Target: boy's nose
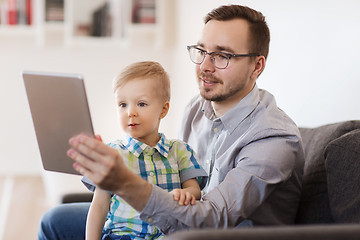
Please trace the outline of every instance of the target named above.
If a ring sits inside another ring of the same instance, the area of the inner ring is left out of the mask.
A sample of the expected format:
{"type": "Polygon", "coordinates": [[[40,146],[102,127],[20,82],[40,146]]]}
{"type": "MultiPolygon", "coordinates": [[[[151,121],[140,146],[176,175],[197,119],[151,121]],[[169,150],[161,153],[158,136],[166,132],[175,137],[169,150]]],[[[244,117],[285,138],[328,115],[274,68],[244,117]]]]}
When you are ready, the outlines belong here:
{"type": "Polygon", "coordinates": [[[128,109],[128,116],[131,117],[137,116],[137,113],[135,109],[131,107],[128,109]]]}

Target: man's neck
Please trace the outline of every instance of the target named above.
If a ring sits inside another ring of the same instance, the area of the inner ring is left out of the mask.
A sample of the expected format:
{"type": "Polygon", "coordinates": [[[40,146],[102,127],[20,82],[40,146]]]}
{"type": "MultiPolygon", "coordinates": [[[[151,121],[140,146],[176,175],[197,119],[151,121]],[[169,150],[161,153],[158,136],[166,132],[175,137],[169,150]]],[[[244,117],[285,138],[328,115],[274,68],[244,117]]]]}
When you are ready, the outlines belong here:
{"type": "Polygon", "coordinates": [[[218,102],[213,101],[211,102],[216,118],[219,118],[223,116],[232,108],[240,102],[247,94],[251,92],[253,88],[252,88],[245,92],[244,92],[241,94],[230,97],[227,99],[223,101],[216,101],[218,102]]]}
{"type": "Polygon", "coordinates": [[[211,102],[211,104],[213,108],[216,118],[219,118],[226,114],[236,103],[222,102],[211,102]]]}

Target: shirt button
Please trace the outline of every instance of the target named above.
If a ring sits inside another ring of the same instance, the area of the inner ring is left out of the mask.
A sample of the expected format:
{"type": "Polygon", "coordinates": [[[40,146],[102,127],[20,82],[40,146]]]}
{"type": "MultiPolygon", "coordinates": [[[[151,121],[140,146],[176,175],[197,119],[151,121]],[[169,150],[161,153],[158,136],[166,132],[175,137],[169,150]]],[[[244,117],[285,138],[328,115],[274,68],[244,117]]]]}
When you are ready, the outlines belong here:
{"type": "Polygon", "coordinates": [[[218,128],[214,128],[213,130],[216,134],[218,132],[218,128]]]}
{"type": "Polygon", "coordinates": [[[209,158],[206,162],[207,164],[211,164],[209,163],[211,162],[209,158]]]}
{"type": "Polygon", "coordinates": [[[148,174],[152,177],[155,175],[153,174],[155,173],[151,172],[148,174]]]}
{"type": "Polygon", "coordinates": [[[153,217],[152,219],[151,217],[147,219],[147,222],[151,224],[153,221],[153,217]]]}

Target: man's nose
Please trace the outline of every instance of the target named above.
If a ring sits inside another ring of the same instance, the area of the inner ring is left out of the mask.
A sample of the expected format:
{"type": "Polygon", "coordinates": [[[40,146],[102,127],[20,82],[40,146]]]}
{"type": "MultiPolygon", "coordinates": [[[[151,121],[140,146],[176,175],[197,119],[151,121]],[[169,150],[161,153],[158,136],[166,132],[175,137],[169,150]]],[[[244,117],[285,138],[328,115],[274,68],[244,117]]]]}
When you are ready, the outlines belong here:
{"type": "Polygon", "coordinates": [[[215,71],[215,68],[214,63],[211,56],[207,54],[204,59],[202,63],[200,65],[200,70],[204,72],[208,71],[213,72],[215,71]]]}

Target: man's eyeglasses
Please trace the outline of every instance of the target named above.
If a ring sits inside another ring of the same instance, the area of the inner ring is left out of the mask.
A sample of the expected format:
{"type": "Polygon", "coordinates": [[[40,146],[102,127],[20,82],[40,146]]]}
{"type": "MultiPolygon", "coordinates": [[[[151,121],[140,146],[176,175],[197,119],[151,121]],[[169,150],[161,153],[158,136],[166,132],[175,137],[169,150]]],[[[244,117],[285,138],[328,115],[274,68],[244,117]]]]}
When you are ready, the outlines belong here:
{"type": "Polygon", "coordinates": [[[188,50],[191,61],[196,64],[202,64],[207,54],[208,55],[209,55],[212,62],[216,68],[220,69],[224,69],[228,66],[229,62],[229,60],[233,57],[248,57],[259,56],[261,55],[256,53],[242,54],[233,54],[221,52],[208,52],[203,50],[196,45],[191,45],[193,46],[187,46],[187,50],[188,50]]]}

